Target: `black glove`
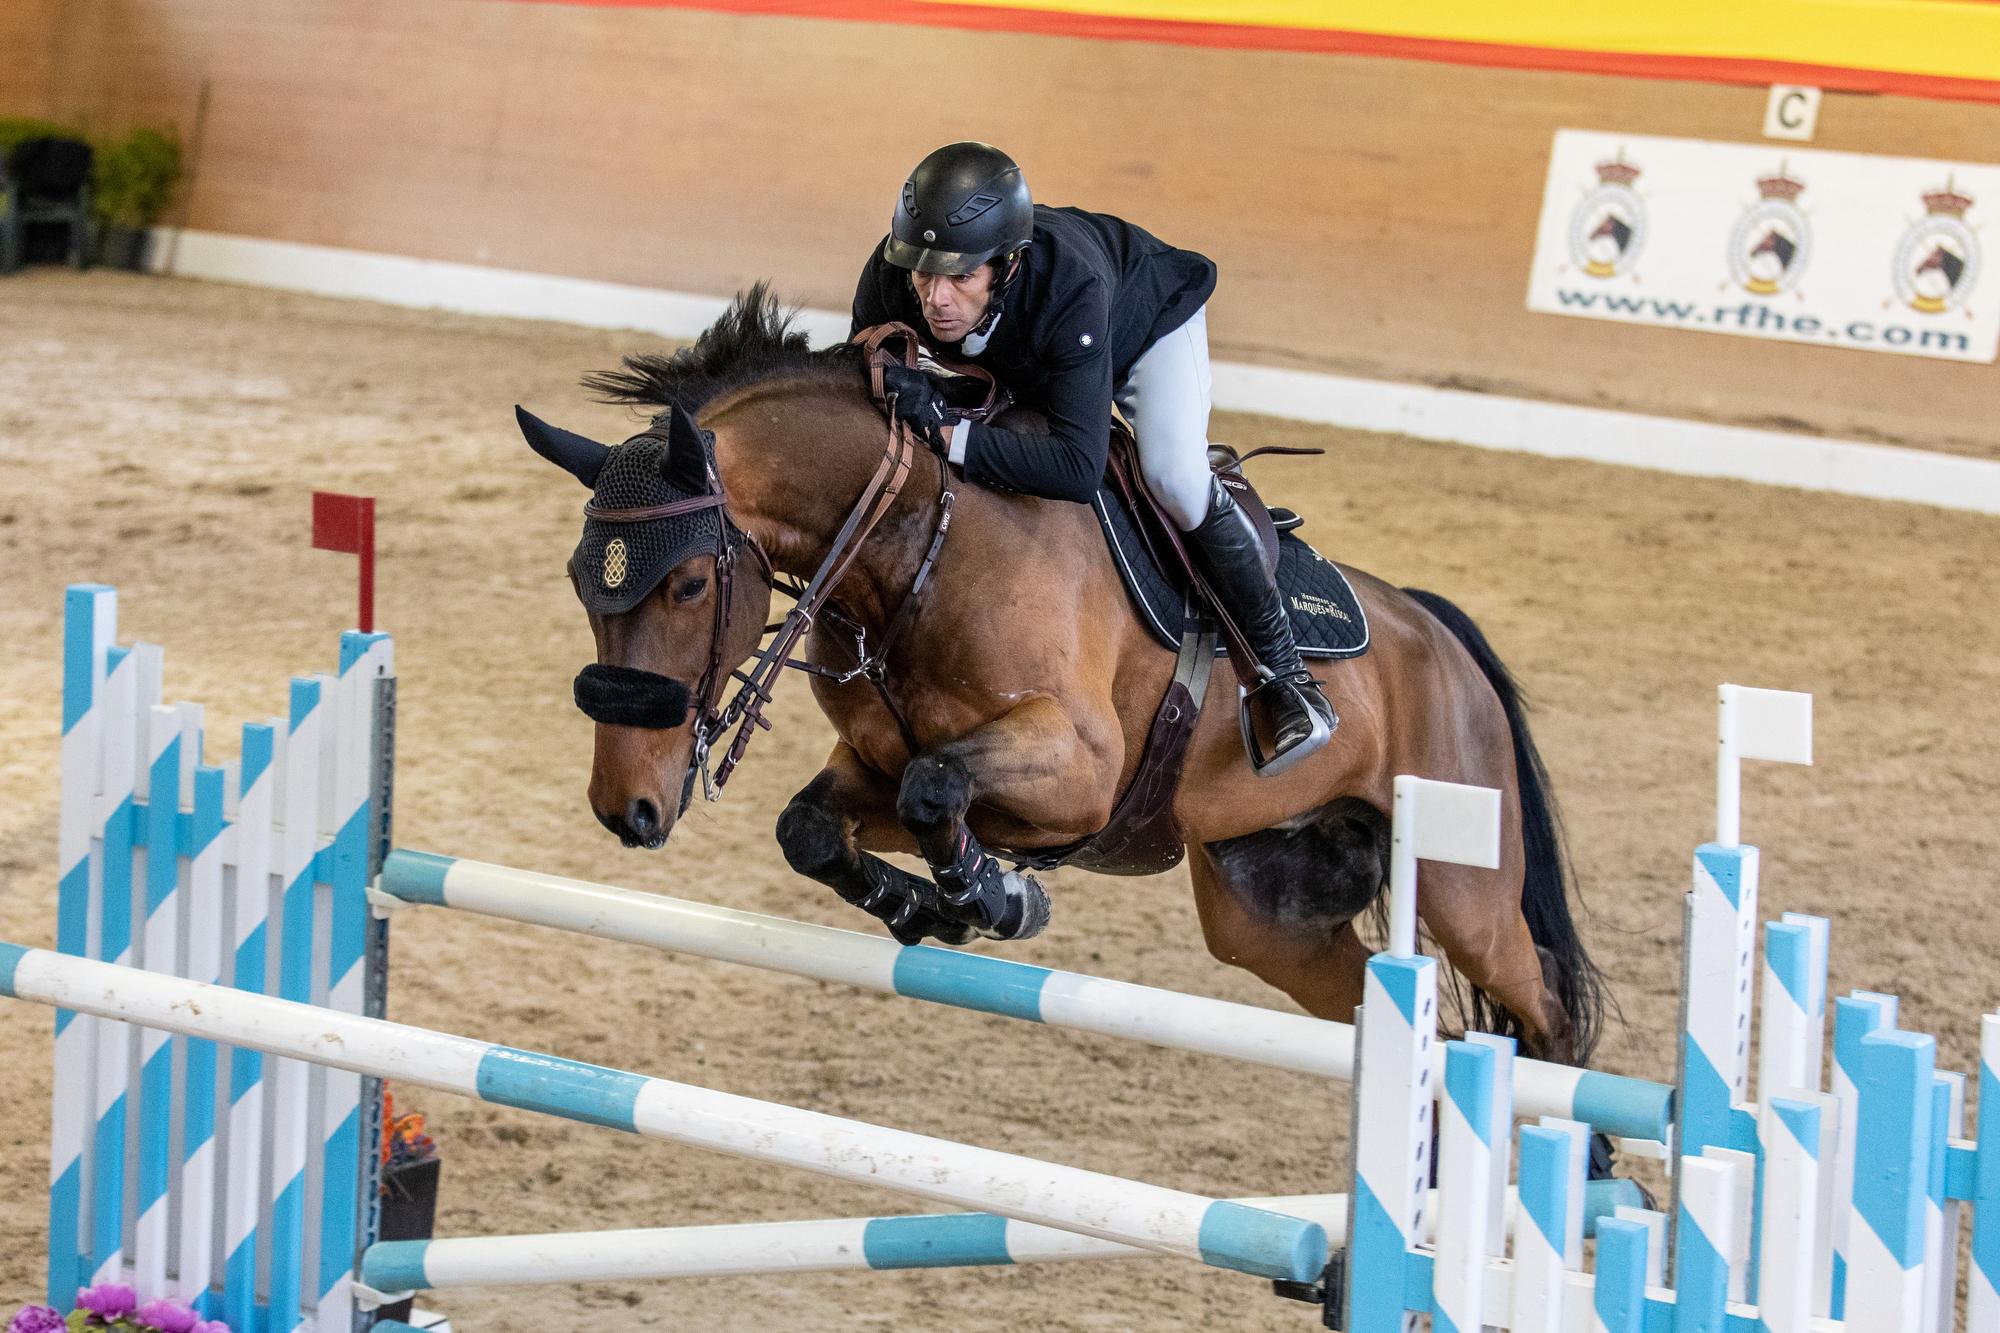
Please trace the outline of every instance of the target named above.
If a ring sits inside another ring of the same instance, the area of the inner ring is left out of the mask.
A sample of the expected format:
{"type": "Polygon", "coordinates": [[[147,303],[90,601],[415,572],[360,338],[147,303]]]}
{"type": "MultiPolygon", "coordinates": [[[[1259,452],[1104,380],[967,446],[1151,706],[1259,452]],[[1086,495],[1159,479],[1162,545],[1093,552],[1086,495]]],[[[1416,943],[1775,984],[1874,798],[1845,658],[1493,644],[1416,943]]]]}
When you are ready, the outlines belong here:
{"type": "Polygon", "coordinates": [[[885,397],[892,411],[939,455],[945,455],[948,448],[946,433],[946,400],[935,382],[921,371],[893,365],[883,369],[883,386],[885,397]]]}

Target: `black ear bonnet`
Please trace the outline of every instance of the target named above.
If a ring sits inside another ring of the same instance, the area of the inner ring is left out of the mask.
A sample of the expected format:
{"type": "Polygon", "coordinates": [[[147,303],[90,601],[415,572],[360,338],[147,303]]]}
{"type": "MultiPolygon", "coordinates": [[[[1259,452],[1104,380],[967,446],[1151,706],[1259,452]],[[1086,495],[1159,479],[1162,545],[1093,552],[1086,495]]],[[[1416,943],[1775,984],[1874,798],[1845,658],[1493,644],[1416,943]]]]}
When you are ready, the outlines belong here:
{"type": "Polygon", "coordinates": [[[718,550],[721,510],[713,506],[667,517],[634,521],[609,521],[590,516],[590,511],[644,509],[711,493],[709,451],[712,437],[686,423],[685,415],[668,412],[656,417],[650,429],[609,450],[598,473],[581,538],[569,563],[582,601],[591,613],[614,614],[628,611],[649,595],[673,568],[689,557],[718,550]]]}

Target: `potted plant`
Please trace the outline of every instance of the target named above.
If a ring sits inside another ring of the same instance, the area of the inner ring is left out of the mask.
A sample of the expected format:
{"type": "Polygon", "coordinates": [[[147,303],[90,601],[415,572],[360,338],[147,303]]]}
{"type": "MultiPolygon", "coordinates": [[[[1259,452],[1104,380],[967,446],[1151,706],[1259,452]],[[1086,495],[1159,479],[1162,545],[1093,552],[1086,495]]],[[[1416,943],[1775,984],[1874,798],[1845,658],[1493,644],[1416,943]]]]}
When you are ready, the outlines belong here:
{"type": "Polygon", "coordinates": [[[100,261],[109,266],[136,271],[143,267],[147,231],[164,215],[182,173],[181,145],[171,132],[141,128],[99,149],[94,176],[94,200],[99,222],[100,261]]]}

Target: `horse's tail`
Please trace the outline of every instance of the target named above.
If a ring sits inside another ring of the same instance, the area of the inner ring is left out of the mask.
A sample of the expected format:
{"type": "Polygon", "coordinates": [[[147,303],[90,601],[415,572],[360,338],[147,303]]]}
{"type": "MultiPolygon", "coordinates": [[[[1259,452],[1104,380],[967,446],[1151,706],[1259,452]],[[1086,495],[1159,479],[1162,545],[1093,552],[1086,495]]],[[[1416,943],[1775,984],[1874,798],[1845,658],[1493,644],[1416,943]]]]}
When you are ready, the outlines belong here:
{"type": "MultiPolygon", "coordinates": [[[[1438,594],[1408,587],[1403,590],[1447,628],[1469,652],[1499,698],[1511,732],[1519,786],[1525,866],[1521,906],[1533,940],[1554,962],[1553,984],[1570,1022],[1576,1062],[1586,1063],[1601,1031],[1610,999],[1601,972],[1585,950],[1569,908],[1569,882],[1573,874],[1549,777],[1529,729],[1521,689],[1479,628],[1465,612],[1438,594]]],[[[1472,1029],[1519,1037],[1521,1027],[1511,1014],[1474,988],[1467,1016],[1472,1029]]]]}

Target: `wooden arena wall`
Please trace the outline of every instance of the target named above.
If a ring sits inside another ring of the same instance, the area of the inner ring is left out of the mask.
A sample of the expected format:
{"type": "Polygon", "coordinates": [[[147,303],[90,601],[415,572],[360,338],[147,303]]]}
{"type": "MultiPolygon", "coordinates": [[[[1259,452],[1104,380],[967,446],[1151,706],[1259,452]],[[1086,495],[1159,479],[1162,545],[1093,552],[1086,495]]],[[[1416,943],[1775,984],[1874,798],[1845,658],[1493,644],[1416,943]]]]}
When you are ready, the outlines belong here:
{"type": "MultiPolygon", "coordinates": [[[[142,120],[190,124],[204,80],[212,101],[187,223],[196,228],[718,294],[772,276],[785,293],[814,305],[844,307],[905,170],[930,147],[958,136],[997,140],[1025,162],[1040,198],[1115,211],[1219,260],[1223,275],[1210,326],[1223,357],[2000,456],[1990,421],[2000,370],[1972,365],[1530,314],[1524,297],[1551,137],[1563,127],[1757,142],[1766,98],[1761,88],[1273,50],[1251,50],[661,8],[455,0],[339,0],[271,5],[255,0],[24,0],[0,26],[51,21],[43,108],[104,129],[142,120]]],[[[1991,159],[2000,140],[2000,105],[1829,92],[1814,147],[1954,159],[1991,159]]],[[[0,84],[9,101],[36,96],[33,71],[0,84]]]]}

